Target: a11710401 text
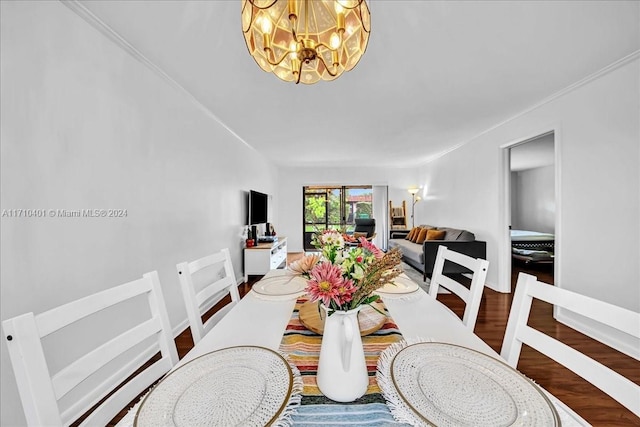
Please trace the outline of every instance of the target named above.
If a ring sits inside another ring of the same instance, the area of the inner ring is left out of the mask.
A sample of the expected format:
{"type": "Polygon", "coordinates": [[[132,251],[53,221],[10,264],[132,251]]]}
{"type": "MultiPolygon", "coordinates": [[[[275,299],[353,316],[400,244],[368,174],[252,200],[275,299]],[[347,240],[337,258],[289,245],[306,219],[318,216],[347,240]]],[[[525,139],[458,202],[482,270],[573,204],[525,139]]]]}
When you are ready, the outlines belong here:
{"type": "Polygon", "coordinates": [[[128,209],[3,209],[0,216],[3,218],[124,218],[128,216],[128,209]]]}

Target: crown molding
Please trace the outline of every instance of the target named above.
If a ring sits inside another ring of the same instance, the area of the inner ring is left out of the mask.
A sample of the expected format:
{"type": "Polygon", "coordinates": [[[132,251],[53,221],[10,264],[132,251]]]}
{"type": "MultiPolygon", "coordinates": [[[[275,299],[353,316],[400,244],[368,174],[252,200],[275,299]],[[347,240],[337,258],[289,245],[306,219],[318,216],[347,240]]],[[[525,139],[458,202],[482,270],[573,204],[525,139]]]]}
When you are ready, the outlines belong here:
{"type": "Polygon", "coordinates": [[[592,74],[566,87],[533,105],[477,134],[465,141],[459,143],[444,151],[432,156],[418,166],[423,166],[472,142],[482,136],[516,119],[558,99],[591,82],[635,60],[640,57],[640,50],[636,50],[630,54],[614,62],[592,74]]]}
{"type": "Polygon", "coordinates": [[[119,34],[112,28],[84,6],[79,0],[58,0],[81,18],[134,58],[159,76],[171,86],[184,95],[189,101],[206,115],[218,123],[239,141],[252,150],[257,151],[254,147],[247,142],[241,137],[206,106],[194,95],[162,69],[143,54],[119,34]]]}
{"type": "MultiPolygon", "coordinates": [[[[189,101],[202,111],[206,115],[216,121],[234,137],[252,150],[257,151],[254,147],[247,142],[225,123],[196,97],[157,65],[150,60],[108,25],[84,6],[79,0],[58,0],[97,30],[128,53],[134,58],[157,74],[173,87],[186,96],[189,101]]],[[[472,142],[482,136],[559,98],[633,61],[640,57],[640,50],[636,50],[628,55],[562,89],[557,92],[508,118],[490,127],[468,139],[458,143],[448,149],[417,163],[410,167],[420,167],[432,162],[472,142]]]]}

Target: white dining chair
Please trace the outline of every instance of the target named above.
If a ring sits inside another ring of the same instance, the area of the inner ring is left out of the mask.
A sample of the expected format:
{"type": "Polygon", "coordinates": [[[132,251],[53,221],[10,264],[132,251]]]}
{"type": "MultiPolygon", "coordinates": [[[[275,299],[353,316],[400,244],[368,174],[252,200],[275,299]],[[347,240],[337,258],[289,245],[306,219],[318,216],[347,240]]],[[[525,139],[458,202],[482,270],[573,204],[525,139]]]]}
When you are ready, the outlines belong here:
{"type": "Polygon", "coordinates": [[[437,296],[439,288],[442,287],[455,294],[465,302],[465,309],[462,321],[465,326],[472,331],[474,330],[483,293],[489,262],[480,258],[474,258],[469,256],[449,249],[445,246],[440,245],[438,250],[430,283],[429,290],[429,295],[435,299],[437,296]],[[442,273],[446,262],[452,262],[464,267],[469,270],[473,276],[469,288],[442,273]]]}
{"type": "Polygon", "coordinates": [[[184,299],[189,322],[194,344],[198,343],[206,333],[226,315],[240,299],[235,275],[231,261],[229,250],[225,248],[218,252],[190,262],[183,262],[176,265],[184,299]],[[227,295],[231,295],[231,301],[211,316],[205,323],[202,319],[204,314],[227,295]]]}
{"type": "Polygon", "coordinates": [[[518,279],[501,351],[501,355],[511,367],[517,368],[523,342],[564,366],[591,383],[616,400],[635,414],[640,416],[640,386],[604,365],[556,339],[535,329],[527,324],[533,299],[538,299],[586,317],[640,339],[640,313],[636,312],[541,282],[534,276],[520,272],[518,279]]]}
{"type": "Polygon", "coordinates": [[[3,321],[2,325],[28,426],[66,426],[78,420],[92,408],[97,407],[79,424],[85,426],[106,425],[133,400],[167,372],[178,362],[178,356],[157,273],[154,271],[146,274],[141,278],[83,298],[38,314],[28,313],[3,321]],[[135,374],[133,378],[118,388],[128,378],[135,374]],[[154,358],[153,364],[147,363],[154,358]],[[159,352],[160,357],[153,357],[159,352]]]}

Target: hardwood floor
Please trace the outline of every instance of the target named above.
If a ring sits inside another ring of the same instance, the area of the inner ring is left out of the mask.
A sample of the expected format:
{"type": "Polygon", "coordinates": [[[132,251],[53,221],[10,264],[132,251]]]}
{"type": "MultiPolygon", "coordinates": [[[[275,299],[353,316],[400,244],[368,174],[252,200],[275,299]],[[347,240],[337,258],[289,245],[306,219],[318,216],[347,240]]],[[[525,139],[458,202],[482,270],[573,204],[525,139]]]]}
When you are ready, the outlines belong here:
{"type": "MultiPolygon", "coordinates": [[[[525,345],[517,368],[524,374],[538,383],[570,407],[586,420],[594,426],[640,426],[640,419],[621,405],[592,385],[565,368],[525,345]]],[[[555,321],[552,316],[552,306],[544,302],[534,301],[529,322],[530,324],[608,366],[636,383],[640,385],[640,362],[614,350],[570,328],[555,321]]],[[[475,329],[475,333],[499,353],[501,348],[513,294],[503,294],[485,288],[475,329]]],[[[525,267],[521,265],[514,265],[512,276],[512,287],[514,287],[519,272],[524,271],[537,276],[542,281],[553,284],[553,275],[552,266],[525,267]]],[[[175,339],[180,359],[193,347],[191,332],[187,329],[175,339]]],[[[437,298],[461,317],[465,304],[454,295],[439,294],[437,298]]],[[[241,297],[251,290],[251,286],[261,277],[252,275],[247,282],[238,286],[241,297]]],[[[289,262],[298,258],[302,254],[289,254],[289,262]]],[[[127,411],[123,411],[112,423],[117,422],[127,411]]],[[[209,316],[217,310],[217,305],[206,315],[209,316]]]]}
{"type": "MultiPolygon", "coordinates": [[[[524,344],[517,369],[553,394],[594,426],[640,426],[640,419],[607,395],[567,369],[528,346],[524,344]]],[[[534,299],[529,320],[529,324],[600,362],[640,385],[640,362],[606,346],[554,320],[552,316],[552,305],[534,299]]],[[[503,294],[485,288],[476,326],[474,332],[492,347],[496,352],[500,352],[513,294],[503,294]]],[[[527,266],[515,264],[512,270],[512,289],[515,288],[518,272],[523,271],[536,276],[541,281],[553,284],[553,265],[527,266]]],[[[464,310],[464,303],[452,294],[439,294],[437,298],[461,317],[464,310]]]]}

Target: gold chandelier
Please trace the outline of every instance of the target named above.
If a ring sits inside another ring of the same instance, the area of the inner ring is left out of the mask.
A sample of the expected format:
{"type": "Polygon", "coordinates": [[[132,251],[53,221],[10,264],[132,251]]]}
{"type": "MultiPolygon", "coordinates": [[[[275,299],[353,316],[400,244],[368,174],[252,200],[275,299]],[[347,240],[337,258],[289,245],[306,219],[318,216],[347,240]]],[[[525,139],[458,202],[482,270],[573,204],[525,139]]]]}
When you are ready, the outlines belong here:
{"type": "Polygon", "coordinates": [[[370,13],[365,0],[243,0],[242,13],[242,26],[247,48],[260,67],[267,72],[272,72],[283,81],[293,81],[297,83],[312,84],[322,80],[334,80],[346,71],[350,71],[358,62],[366,49],[370,31],[370,13]]]}

